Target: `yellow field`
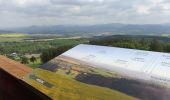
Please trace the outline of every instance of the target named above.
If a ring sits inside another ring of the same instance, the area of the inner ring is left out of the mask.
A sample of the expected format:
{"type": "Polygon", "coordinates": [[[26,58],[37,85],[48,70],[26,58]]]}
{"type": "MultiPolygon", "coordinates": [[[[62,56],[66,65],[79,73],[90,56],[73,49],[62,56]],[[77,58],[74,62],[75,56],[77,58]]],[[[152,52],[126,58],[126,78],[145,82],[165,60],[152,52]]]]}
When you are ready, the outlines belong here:
{"type": "Polygon", "coordinates": [[[0,37],[6,37],[11,38],[24,37],[29,36],[29,34],[21,33],[0,33],[0,37]]]}
{"type": "Polygon", "coordinates": [[[54,85],[52,88],[49,88],[38,82],[30,78],[29,75],[24,78],[24,82],[25,81],[29,84],[41,91],[50,97],[55,100],[136,100],[136,98],[132,97],[129,96],[120,92],[106,88],[93,85],[91,85],[79,82],[71,78],[66,77],[46,70],[39,69],[35,69],[30,75],[34,75],[45,81],[50,83],[54,85]]]}

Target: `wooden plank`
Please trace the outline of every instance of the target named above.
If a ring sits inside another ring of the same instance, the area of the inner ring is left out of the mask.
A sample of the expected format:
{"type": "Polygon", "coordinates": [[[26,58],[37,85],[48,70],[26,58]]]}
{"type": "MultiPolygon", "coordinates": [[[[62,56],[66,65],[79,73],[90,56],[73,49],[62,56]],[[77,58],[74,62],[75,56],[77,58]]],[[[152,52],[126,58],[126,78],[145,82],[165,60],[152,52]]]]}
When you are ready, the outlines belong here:
{"type": "Polygon", "coordinates": [[[26,66],[17,62],[10,59],[4,56],[1,56],[0,54],[0,69],[1,69],[5,71],[15,77],[19,79],[22,79],[24,76],[32,71],[32,68],[26,66]]]}

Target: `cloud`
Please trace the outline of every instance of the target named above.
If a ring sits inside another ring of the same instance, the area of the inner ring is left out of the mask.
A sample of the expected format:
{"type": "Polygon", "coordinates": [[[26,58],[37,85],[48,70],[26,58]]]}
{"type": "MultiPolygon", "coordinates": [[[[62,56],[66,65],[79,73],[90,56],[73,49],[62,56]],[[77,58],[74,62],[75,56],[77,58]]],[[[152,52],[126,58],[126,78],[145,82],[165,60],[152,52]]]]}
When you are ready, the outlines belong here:
{"type": "Polygon", "coordinates": [[[169,16],[170,18],[170,1],[168,0],[114,0],[0,0],[0,27],[7,27],[26,26],[30,25],[59,24],[88,24],[109,23],[140,23],[138,24],[145,23],[169,23],[170,21],[169,16]]]}
{"type": "Polygon", "coordinates": [[[38,6],[38,7],[41,6],[45,6],[50,4],[51,2],[48,0],[12,0],[12,3],[17,6],[20,7],[25,7],[38,6]]]}
{"type": "Polygon", "coordinates": [[[136,8],[137,13],[142,14],[150,14],[151,12],[150,11],[151,7],[143,5],[138,5],[136,8]]]}

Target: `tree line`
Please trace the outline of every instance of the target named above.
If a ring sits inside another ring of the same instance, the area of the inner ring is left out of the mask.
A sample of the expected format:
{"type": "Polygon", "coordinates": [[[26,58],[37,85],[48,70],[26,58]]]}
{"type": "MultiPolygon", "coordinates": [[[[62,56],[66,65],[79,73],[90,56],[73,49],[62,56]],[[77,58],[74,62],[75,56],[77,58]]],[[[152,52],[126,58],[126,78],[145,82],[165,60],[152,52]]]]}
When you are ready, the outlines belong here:
{"type": "Polygon", "coordinates": [[[145,50],[150,51],[165,52],[170,52],[170,43],[158,40],[159,39],[137,39],[139,40],[135,39],[121,38],[116,39],[118,38],[114,39],[101,39],[91,40],[89,44],[97,45],[110,46],[116,47],[127,48],[134,49],[145,50]]]}
{"type": "MultiPolygon", "coordinates": [[[[161,41],[157,39],[146,39],[144,38],[140,39],[124,38],[113,38],[109,39],[107,38],[103,39],[103,38],[101,39],[91,39],[89,43],[87,44],[98,45],[108,46],[117,47],[126,48],[135,49],[151,51],[164,52],[170,52],[170,43],[161,41]]],[[[68,45],[70,46],[63,46],[56,48],[51,48],[43,51],[41,55],[41,59],[43,63],[44,63],[63,53],[73,47],[73,45],[68,45]]]]}
{"type": "MultiPolygon", "coordinates": [[[[139,39],[133,38],[103,38],[99,39],[93,38],[94,39],[90,39],[88,44],[97,45],[110,46],[115,47],[128,48],[133,49],[146,50],[151,51],[166,52],[170,52],[170,43],[168,42],[167,42],[152,38],[153,39],[143,38],[139,39]]],[[[70,49],[78,43],[74,43],[76,42],[70,44],[65,42],[64,45],[57,45],[57,43],[53,41],[49,42],[54,45],[52,46],[46,45],[39,43],[37,43],[41,45],[37,46],[38,45],[31,45],[36,48],[37,48],[36,51],[38,50],[38,53],[41,53],[41,56],[40,56],[42,63],[44,63],[48,61],[70,49]],[[43,47],[40,51],[40,49],[39,46],[43,47]]],[[[35,50],[31,47],[30,49],[30,43],[27,49],[26,45],[27,46],[27,42],[24,46],[24,43],[23,42],[24,47],[21,46],[22,43],[17,45],[21,48],[31,50],[30,52],[32,52],[35,50]]],[[[29,59],[24,57],[21,57],[21,63],[26,63],[30,60],[32,62],[34,62],[33,59],[29,59]]],[[[0,48],[0,52],[1,50],[3,48],[0,48]]],[[[81,43],[81,42],[82,41],[78,42],[81,43]]],[[[23,50],[24,52],[26,51],[24,50],[23,50]]],[[[47,41],[46,43],[48,43],[47,41]]]]}
{"type": "Polygon", "coordinates": [[[72,45],[65,45],[67,46],[62,46],[55,48],[51,48],[43,51],[40,57],[42,62],[43,63],[44,63],[58,56],[68,50],[74,46],[72,45]]]}

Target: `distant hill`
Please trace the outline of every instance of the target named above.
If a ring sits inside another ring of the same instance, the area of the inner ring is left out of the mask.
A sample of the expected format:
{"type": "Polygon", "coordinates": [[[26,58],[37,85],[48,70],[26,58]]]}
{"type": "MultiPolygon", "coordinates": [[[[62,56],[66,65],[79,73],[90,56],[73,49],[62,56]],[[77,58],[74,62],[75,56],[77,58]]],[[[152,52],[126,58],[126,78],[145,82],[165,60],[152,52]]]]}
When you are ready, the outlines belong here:
{"type": "Polygon", "coordinates": [[[14,33],[12,31],[0,30],[0,34],[5,33],[14,33]]]}
{"type": "Polygon", "coordinates": [[[20,28],[10,29],[8,30],[23,33],[40,34],[63,34],[68,35],[72,34],[75,35],[79,34],[84,35],[84,34],[89,35],[100,35],[118,34],[135,35],[161,35],[166,36],[170,35],[170,24],[120,24],[114,23],[116,24],[106,24],[88,25],[60,25],[42,26],[33,26],[20,28]]]}

